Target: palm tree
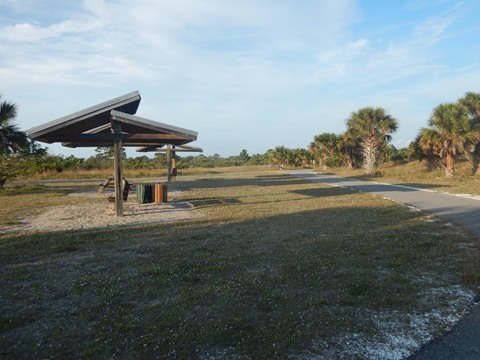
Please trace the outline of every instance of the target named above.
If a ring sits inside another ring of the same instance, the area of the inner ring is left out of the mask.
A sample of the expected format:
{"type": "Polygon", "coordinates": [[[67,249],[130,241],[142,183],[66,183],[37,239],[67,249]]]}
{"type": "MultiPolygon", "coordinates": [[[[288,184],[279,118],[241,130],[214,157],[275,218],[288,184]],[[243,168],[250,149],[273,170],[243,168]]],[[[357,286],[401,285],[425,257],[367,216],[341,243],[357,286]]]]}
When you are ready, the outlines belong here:
{"type": "Polygon", "coordinates": [[[349,129],[344,133],[340,135],[340,146],[344,160],[347,164],[350,169],[354,169],[361,158],[360,152],[359,150],[361,146],[361,142],[359,136],[353,129],[349,129]]]}
{"type": "Polygon", "coordinates": [[[19,130],[17,125],[13,124],[13,120],[15,119],[17,113],[15,104],[9,103],[6,101],[1,101],[1,95],[0,98],[0,154],[9,155],[19,152],[23,147],[28,146],[28,138],[25,132],[19,130]]]}
{"type": "Polygon", "coordinates": [[[282,167],[288,165],[292,162],[292,158],[293,152],[289,149],[284,146],[278,146],[274,149],[272,149],[267,152],[267,154],[269,161],[270,165],[276,165],[282,167]]]}
{"type": "Polygon", "coordinates": [[[292,150],[293,154],[293,158],[294,164],[297,167],[301,166],[303,167],[307,167],[313,158],[311,153],[307,150],[303,148],[297,148],[292,150]]]}
{"type": "Polygon", "coordinates": [[[460,99],[459,98],[459,103],[467,108],[470,116],[476,120],[474,121],[480,121],[480,93],[470,92],[466,92],[464,97],[460,99]]]}
{"type": "Polygon", "coordinates": [[[471,92],[467,92],[464,97],[458,100],[458,103],[466,108],[470,119],[471,125],[471,131],[469,135],[466,143],[469,155],[470,160],[472,164],[472,175],[480,172],[480,93],[471,92]]]}
{"type": "Polygon", "coordinates": [[[361,141],[361,149],[363,157],[363,167],[367,174],[373,174],[377,167],[382,144],[390,140],[390,134],[396,131],[398,124],[397,120],[390,115],[382,108],[365,107],[351,114],[351,116],[347,121],[348,131],[352,131],[358,134],[361,141]]]}
{"type": "Polygon", "coordinates": [[[455,177],[455,172],[456,158],[458,153],[461,153],[464,149],[465,142],[470,133],[471,126],[467,112],[465,107],[455,103],[444,103],[437,106],[434,110],[429,121],[429,124],[434,131],[438,132],[439,138],[442,144],[442,149],[440,154],[445,160],[445,175],[448,177],[455,177]]]}
{"type": "Polygon", "coordinates": [[[435,129],[427,128],[422,128],[416,140],[418,146],[426,160],[427,171],[432,171],[441,168],[441,157],[442,143],[440,135],[435,129]]]}
{"type": "Polygon", "coordinates": [[[324,161],[337,155],[339,148],[340,138],[341,137],[333,133],[322,133],[314,136],[314,141],[309,144],[309,151],[313,156],[319,160],[320,166],[323,160],[324,161]]]}

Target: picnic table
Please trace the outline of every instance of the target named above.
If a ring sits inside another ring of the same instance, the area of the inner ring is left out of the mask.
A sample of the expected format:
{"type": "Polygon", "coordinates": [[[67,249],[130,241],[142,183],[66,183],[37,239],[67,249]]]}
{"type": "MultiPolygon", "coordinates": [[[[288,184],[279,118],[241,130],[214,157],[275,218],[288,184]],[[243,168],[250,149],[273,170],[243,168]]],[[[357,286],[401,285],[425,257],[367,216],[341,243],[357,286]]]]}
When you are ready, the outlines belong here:
{"type": "MultiPolygon", "coordinates": [[[[103,182],[96,185],[96,187],[98,192],[103,192],[108,188],[114,188],[115,184],[115,178],[111,175],[110,174],[103,182]]],[[[122,189],[123,187],[123,200],[126,201],[128,197],[129,192],[133,185],[133,183],[128,181],[123,176],[122,178],[123,184],[122,189]]],[[[111,202],[115,202],[115,197],[111,195],[106,199],[111,202]]]]}

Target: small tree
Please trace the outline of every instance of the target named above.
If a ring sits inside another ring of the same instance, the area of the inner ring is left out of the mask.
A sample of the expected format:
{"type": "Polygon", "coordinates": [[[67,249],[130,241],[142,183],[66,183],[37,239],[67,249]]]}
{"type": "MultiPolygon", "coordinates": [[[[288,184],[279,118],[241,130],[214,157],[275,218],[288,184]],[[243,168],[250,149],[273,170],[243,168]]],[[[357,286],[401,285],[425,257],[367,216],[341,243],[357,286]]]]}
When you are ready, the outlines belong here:
{"type": "Polygon", "coordinates": [[[25,158],[20,154],[23,149],[28,152],[28,148],[31,143],[27,137],[25,132],[19,130],[18,126],[14,122],[17,112],[17,108],[15,104],[6,101],[2,101],[0,95],[0,187],[3,187],[6,181],[14,179],[26,171],[27,167],[25,158]]]}
{"type": "Polygon", "coordinates": [[[113,159],[114,155],[114,151],[113,147],[98,147],[94,149],[96,154],[95,157],[99,160],[109,160],[113,159]]]}
{"type": "Polygon", "coordinates": [[[314,156],[314,158],[319,160],[320,165],[328,159],[332,158],[337,156],[339,152],[339,146],[342,138],[338,135],[333,133],[322,133],[314,136],[314,140],[309,145],[309,149],[310,153],[314,156]]]}
{"type": "Polygon", "coordinates": [[[282,167],[288,165],[292,162],[292,158],[293,156],[292,151],[284,146],[277,146],[275,149],[267,151],[267,155],[269,160],[269,164],[272,165],[276,165],[282,167]]]}
{"type": "Polygon", "coordinates": [[[292,151],[292,161],[294,162],[291,164],[297,167],[301,166],[302,167],[306,167],[309,163],[312,158],[312,157],[311,153],[307,150],[302,148],[297,148],[293,150],[292,151]]]}
{"type": "Polygon", "coordinates": [[[416,140],[419,148],[421,152],[421,160],[425,159],[426,161],[427,170],[431,171],[439,169],[442,167],[441,161],[442,145],[442,140],[439,133],[435,129],[427,128],[422,128],[416,140]]]}
{"type": "Polygon", "coordinates": [[[0,95],[0,154],[9,155],[15,154],[28,145],[28,138],[25,132],[19,130],[17,125],[14,122],[17,112],[17,108],[15,104],[6,101],[2,101],[0,95]]]}
{"type": "Polygon", "coordinates": [[[471,129],[466,139],[466,143],[467,153],[472,165],[472,175],[475,174],[480,173],[480,93],[471,92],[467,92],[464,97],[458,100],[458,103],[466,108],[470,121],[470,125],[471,129]]]}
{"type": "Polygon", "coordinates": [[[250,159],[250,155],[249,157],[248,153],[246,149],[243,149],[240,153],[238,157],[239,160],[243,163],[245,163],[249,161],[250,159]]]}
{"type": "Polygon", "coordinates": [[[382,151],[382,146],[390,140],[390,134],[396,131],[398,126],[398,122],[382,108],[365,107],[351,114],[351,116],[347,121],[348,130],[357,134],[361,140],[361,147],[363,158],[363,167],[367,174],[373,174],[378,166],[379,157],[382,151]]]}
{"type": "Polygon", "coordinates": [[[6,181],[13,180],[26,172],[28,168],[26,159],[20,156],[16,156],[0,155],[0,189],[5,185],[6,181]]]}
{"type": "Polygon", "coordinates": [[[347,164],[350,169],[354,169],[361,160],[361,140],[357,132],[353,129],[349,129],[344,133],[340,135],[340,142],[339,146],[342,153],[343,161],[347,164]]]}
{"type": "Polygon", "coordinates": [[[429,122],[430,126],[437,132],[442,145],[442,148],[440,154],[445,164],[445,175],[448,177],[455,177],[455,168],[457,155],[464,150],[465,141],[471,132],[471,125],[467,113],[466,108],[456,103],[444,103],[437,106],[434,110],[429,122]]]}

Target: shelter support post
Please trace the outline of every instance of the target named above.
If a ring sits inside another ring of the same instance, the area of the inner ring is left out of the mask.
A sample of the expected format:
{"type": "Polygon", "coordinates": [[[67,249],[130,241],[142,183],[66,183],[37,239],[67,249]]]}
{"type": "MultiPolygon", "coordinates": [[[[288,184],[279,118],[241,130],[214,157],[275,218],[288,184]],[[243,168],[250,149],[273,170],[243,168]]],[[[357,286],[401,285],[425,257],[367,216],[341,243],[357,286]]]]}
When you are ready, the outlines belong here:
{"type": "Polygon", "coordinates": [[[123,146],[121,134],[122,128],[121,123],[113,121],[112,126],[114,137],[114,166],[115,188],[115,206],[116,216],[123,216],[123,202],[122,181],[123,177],[122,170],[122,164],[123,146]]]}
{"type": "Polygon", "coordinates": [[[171,184],[171,172],[172,168],[171,163],[171,145],[169,144],[168,143],[166,152],[167,170],[167,183],[170,184],[171,184]]]}
{"type": "Polygon", "coordinates": [[[175,153],[176,147],[174,146],[172,146],[172,150],[171,159],[172,157],[171,166],[172,167],[171,174],[171,179],[172,181],[176,181],[177,174],[176,161],[176,151],[175,153]]]}

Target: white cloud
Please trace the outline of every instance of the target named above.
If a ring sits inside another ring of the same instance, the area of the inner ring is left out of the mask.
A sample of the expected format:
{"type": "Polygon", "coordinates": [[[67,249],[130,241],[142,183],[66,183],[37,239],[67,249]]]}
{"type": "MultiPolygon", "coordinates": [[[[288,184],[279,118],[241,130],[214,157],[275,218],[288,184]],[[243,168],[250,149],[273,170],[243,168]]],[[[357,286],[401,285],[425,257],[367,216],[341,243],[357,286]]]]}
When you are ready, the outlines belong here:
{"type": "Polygon", "coordinates": [[[438,7],[445,4],[448,0],[411,0],[407,2],[406,7],[408,10],[415,11],[423,10],[438,7]]]}
{"type": "Polygon", "coordinates": [[[354,49],[361,49],[366,47],[369,45],[369,41],[366,39],[362,38],[349,43],[349,48],[354,49]]]}
{"type": "MultiPolygon", "coordinates": [[[[244,1],[231,6],[221,1],[137,1],[134,5],[129,1],[118,1],[86,0],[84,4],[84,11],[76,14],[73,18],[47,25],[25,22],[4,27],[0,33],[0,39],[11,44],[3,49],[21,54],[15,58],[15,63],[24,62],[28,69],[30,61],[52,66],[52,72],[58,72],[69,67],[58,67],[57,62],[71,62],[73,70],[82,78],[85,74],[82,68],[89,67],[91,76],[108,76],[125,65],[125,80],[129,79],[130,74],[138,75],[138,71],[132,71],[134,66],[148,70],[154,78],[164,79],[165,68],[187,74],[203,73],[211,67],[221,70],[232,71],[226,61],[233,60],[246,74],[236,73],[243,77],[252,72],[274,71],[285,55],[298,53],[304,49],[320,46],[322,42],[334,41],[337,33],[352,17],[353,1],[309,2],[300,7],[289,1],[277,1],[274,6],[268,2],[244,1]],[[116,61],[97,60],[114,56],[116,61]],[[45,56],[38,58],[39,45],[45,56]],[[94,69],[98,64],[102,67],[96,75],[94,69]],[[102,69],[107,66],[114,70],[107,71],[102,69]]],[[[67,78],[72,75],[63,74],[67,78]]]]}
{"type": "Polygon", "coordinates": [[[82,21],[68,20],[45,27],[38,26],[31,23],[23,23],[5,27],[0,34],[0,40],[8,42],[22,43],[25,44],[51,39],[57,39],[60,37],[71,34],[78,34],[90,31],[99,26],[94,21],[88,22],[82,21]]]}

